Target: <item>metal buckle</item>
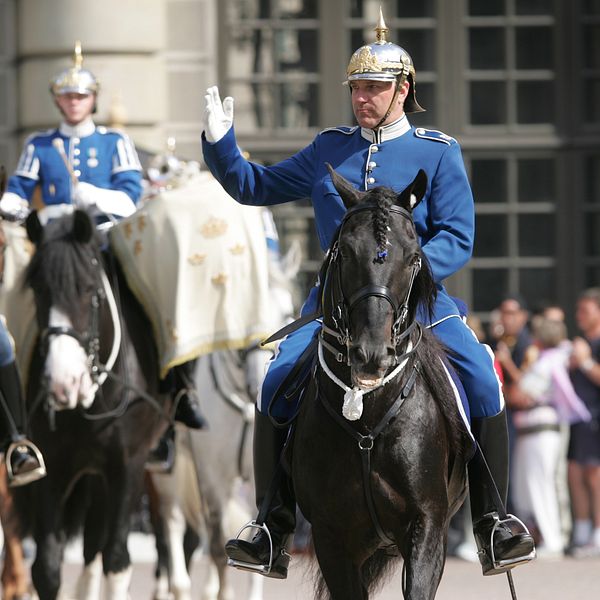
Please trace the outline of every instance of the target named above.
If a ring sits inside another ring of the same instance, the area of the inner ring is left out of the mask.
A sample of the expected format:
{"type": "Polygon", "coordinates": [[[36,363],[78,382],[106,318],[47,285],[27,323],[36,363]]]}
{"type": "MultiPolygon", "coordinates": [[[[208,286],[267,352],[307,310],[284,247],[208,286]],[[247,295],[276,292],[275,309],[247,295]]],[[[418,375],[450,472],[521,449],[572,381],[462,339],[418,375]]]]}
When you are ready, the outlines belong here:
{"type": "Polygon", "coordinates": [[[266,524],[259,524],[254,520],[241,527],[235,539],[239,539],[241,534],[247,529],[256,529],[263,530],[268,536],[270,546],[269,559],[269,565],[261,565],[232,559],[228,557],[227,564],[242,570],[267,574],[271,571],[273,563],[273,544],[270,532],[266,524]]]}
{"type": "Polygon", "coordinates": [[[10,487],[18,487],[43,478],[47,473],[44,461],[43,456],[37,447],[30,441],[26,439],[22,439],[11,443],[8,448],[5,454],[5,461],[7,472],[7,476],[10,487]],[[24,447],[37,461],[39,466],[25,473],[17,475],[13,474],[12,461],[12,456],[16,449],[24,447]]]}

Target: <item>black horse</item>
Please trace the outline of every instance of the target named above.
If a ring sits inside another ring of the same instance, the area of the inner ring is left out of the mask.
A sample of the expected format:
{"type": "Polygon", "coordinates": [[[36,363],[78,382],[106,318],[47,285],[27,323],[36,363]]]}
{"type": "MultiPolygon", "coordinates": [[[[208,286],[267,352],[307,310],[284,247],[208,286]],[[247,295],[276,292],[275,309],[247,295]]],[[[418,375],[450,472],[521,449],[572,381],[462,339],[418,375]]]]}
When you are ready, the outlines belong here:
{"type": "Polygon", "coordinates": [[[317,597],[338,600],[365,600],[377,585],[381,585],[400,555],[404,560],[403,592],[409,600],[430,600],[434,597],[444,569],[449,520],[466,495],[466,464],[473,444],[462,421],[446,372],[444,353],[431,334],[415,321],[418,307],[431,311],[436,290],[427,261],[421,250],[411,213],[425,193],[427,178],[421,170],[411,185],[399,195],[384,187],[360,193],[329,167],[335,186],[348,209],[322,271],[323,325],[319,342],[319,360],[298,416],[293,441],[292,474],[298,505],[312,525],[314,547],[323,578],[317,588],[317,597]]]}
{"type": "Polygon", "coordinates": [[[55,600],[59,590],[62,558],[66,541],[83,527],[84,560],[86,567],[79,583],[79,596],[86,597],[98,584],[103,569],[108,598],[126,600],[131,569],[127,545],[130,517],[141,492],[146,456],[169,423],[165,408],[166,398],[159,393],[158,362],[150,324],[128,288],[118,267],[102,249],[102,242],[87,213],[78,210],[43,227],[34,212],[26,221],[27,231],[36,248],[25,274],[25,283],[34,291],[39,337],[26,380],[31,433],[46,459],[48,477],[23,489],[30,494],[28,515],[37,550],[32,569],[32,580],[41,600],[55,600]]]}

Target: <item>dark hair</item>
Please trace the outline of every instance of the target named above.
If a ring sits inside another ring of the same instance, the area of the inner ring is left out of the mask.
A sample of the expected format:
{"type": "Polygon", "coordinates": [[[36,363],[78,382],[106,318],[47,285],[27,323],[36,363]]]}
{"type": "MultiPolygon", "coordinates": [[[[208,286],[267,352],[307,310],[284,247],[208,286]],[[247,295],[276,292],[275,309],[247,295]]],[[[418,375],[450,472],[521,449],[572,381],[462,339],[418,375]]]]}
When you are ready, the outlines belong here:
{"type": "Polygon", "coordinates": [[[589,300],[594,301],[600,308],[600,287],[593,287],[585,290],[579,295],[578,300],[589,300]]]}
{"type": "Polygon", "coordinates": [[[506,301],[512,301],[516,302],[519,306],[521,310],[527,311],[528,309],[527,303],[523,296],[518,293],[508,293],[503,296],[501,300],[500,305],[506,301]]]}

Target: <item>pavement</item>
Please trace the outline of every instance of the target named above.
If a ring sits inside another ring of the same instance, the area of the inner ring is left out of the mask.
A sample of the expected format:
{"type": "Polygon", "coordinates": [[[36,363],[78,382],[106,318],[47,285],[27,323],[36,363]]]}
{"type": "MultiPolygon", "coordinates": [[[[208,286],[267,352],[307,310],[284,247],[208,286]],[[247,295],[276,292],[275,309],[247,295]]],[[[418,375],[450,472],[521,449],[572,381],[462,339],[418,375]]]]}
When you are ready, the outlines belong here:
{"type": "MultiPolygon", "coordinates": [[[[571,559],[566,558],[539,560],[513,570],[516,591],[518,600],[600,600],[600,558],[571,559]]],[[[478,564],[450,557],[435,600],[511,600],[506,576],[483,577],[478,564]]],[[[264,600],[310,600],[313,596],[312,570],[308,559],[294,556],[288,579],[284,581],[264,579],[264,600]]],[[[153,537],[140,534],[132,534],[130,542],[130,549],[134,562],[132,583],[130,593],[132,600],[151,600],[154,585],[153,574],[155,553],[153,537]]],[[[73,588],[80,566],[80,548],[75,544],[70,547],[66,554],[66,563],[63,569],[63,589],[67,591],[73,588]]],[[[207,567],[207,559],[199,553],[194,560],[192,574],[192,597],[200,600],[203,581],[207,567]]],[[[372,600],[401,600],[401,574],[399,569],[381,591],[373,595],[372,600]]],[[[250,575],[230,568],[229,575],[238,600],[248,600],[248,591],[250,587],[250,575]]],[[[62,600],[70,598],[67,592],[62,600]]]]}

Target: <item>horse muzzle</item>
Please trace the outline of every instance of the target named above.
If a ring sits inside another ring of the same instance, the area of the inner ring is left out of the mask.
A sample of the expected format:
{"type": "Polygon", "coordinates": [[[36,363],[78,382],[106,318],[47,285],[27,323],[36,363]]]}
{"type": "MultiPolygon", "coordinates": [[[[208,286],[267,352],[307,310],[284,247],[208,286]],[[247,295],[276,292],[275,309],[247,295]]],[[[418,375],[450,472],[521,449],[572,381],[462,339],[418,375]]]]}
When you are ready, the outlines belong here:
{"type": "Polygon", "coordinates": [[[358,344],[351,346],[349,352],[352,382],[354,386],[367,391],[379,386],[387,373],[395,364],[395,353],[392,347],[384,347],[374,350],[358,344]]]}

